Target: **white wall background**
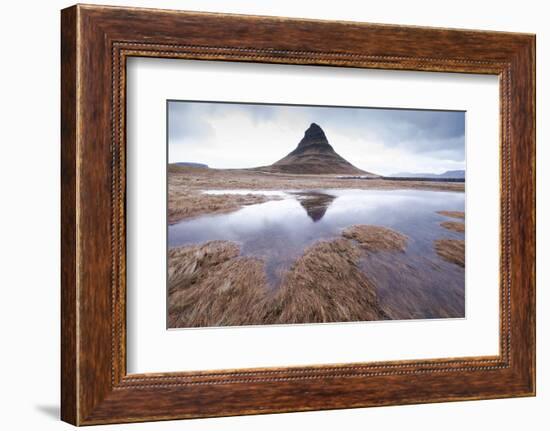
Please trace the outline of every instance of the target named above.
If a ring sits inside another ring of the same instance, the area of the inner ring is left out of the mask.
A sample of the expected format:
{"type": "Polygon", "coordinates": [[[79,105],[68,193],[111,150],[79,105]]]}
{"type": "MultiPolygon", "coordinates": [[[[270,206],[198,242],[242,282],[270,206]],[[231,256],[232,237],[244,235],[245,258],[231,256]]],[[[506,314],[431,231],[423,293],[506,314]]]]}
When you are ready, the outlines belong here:
{"type": "MultiPolygon", "coordinates": [[[[52,0],[46,2],[36,1],[4,2],[0,16],[2,63],[0,67],[0,179],[2,198],[0,233],[0,269],[2,346],[0,356],[0,399],[2,406],[0,427],[8,430],[27,429],[53,430],[71,428],[57,420],[59,405],[59,114],[59,9],[72,4],[66,1],[52,0]]],[[[361,2],[350,0],[331,2],[288,0],[189,0],[171,1],[135,0],[114,2],[103,0],[105,4],[346,20],[537,33],[537,61],[538,219],[538,397],[532,398],[273,415],[99,427],[95,429],[192,430],[264,430],[314,428],[318,430],[371,428],[421,430],[464,430],[488,427],[501,430],[546,429],[550,420],[550,342],[549,296],[543,289],[549,282],[549,271],[543,266],[550,258],[550,230],[543,220],[550,219],[550,194],[544,191],[543,184],[550,184],[550,171],[541,169],[550,162],[550,151],[544,143],[549,139],[550,127],[545,119],[550,118],[550,30],[545,2],[535,0],[482,2],[475,0],[447,3],[439,1],[407,1],[361,2]]]]}

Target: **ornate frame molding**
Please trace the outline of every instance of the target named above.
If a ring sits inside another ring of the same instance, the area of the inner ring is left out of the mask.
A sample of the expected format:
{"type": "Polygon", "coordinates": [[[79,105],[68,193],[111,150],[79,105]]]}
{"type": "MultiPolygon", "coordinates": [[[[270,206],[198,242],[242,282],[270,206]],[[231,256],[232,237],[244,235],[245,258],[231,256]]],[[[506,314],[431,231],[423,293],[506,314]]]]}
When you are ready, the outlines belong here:
{"type": "Polygon", "coordinates": [[[62,419],[75,424],[88,424],[334,408],[534,395],[534,216],[534,36],[528,35],[254,17],[79,5],[62,11],[62,210],[62,339],[62,419]],[[126,59],[131,56],[372,68],[494,74],[500,76],[501,132],[501,211],[500,354],[495,357],[442,358],[433,360],[343,364],[322,366],[126,375],[125,274],[126,59]],[[342,36],[340,41],[300,42],[311,30],[321,35],[336,31],[342,36]],[[222,30],[209,35],[199,29],[208,24],[222,30]],[[267,27],[274,31],[256,35],[254,29],[267,27]],[[523,210],[529,217],[519,220],[517,210],[523,210]],[[306,391],[311,394],[306,400],[300,395],[306,391]],[[439,40],[446,40],[447,51],[439,40]]]}

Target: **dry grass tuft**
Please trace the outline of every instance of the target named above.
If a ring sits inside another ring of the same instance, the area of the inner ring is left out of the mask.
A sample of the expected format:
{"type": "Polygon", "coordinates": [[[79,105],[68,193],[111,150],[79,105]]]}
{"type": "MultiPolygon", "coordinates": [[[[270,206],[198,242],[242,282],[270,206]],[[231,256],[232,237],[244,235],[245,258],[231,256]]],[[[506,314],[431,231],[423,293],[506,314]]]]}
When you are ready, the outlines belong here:
{"type": "Polygon", "coordinates": [[[454,231],[460,233],[464,233],[465,231],[465,224],[463,223],[452,221],[446,221],[439,224],[441,225],[441,226],[449,230],[454,231]]]}
{"type": "Polygon", "coordinates": [[[465,219],[465,213],[461,211],[437,211],[437,215],[438,214],[452,218],[465,219]]]}
{"type": "Polygon", "coordinates": [[[265,297],[266,278],[262,260],[252,258],[238,257],[239,249],[235,244],[225,241],[213,241],[199,246],[183,247],[169,250],[169,262],[168,327],[194,327],[244,325],[257,324],[262,321],[257,314],[265,297]]]}
{"type": "Polygon", "coordinates": [[[357,241],[363,249],[370,251],[404,251],[407,245],[408,237],[401,233],[385,227],[370,225],[355,225],[345,229],[342,234],[343,237],[357,241]]]}
{"type": "Polygon", "coordinates": [[[307,249],[302,257],[298,259],[284,279],[280,288],[273,300],[268,304],[267,323],[313,323],[380,320],[390,318],[377,302],[375,288],[357,266],[362,251],[350,241],[343,239],[336,240],[319,242],[307,249]]]}
{"type": "Polygon", "coordinates": [[[170,289],[177,288],[183,283],[189,285],[195,283],[200,276],[214,267],[239,255],[239,248],[236,244],[226,241],[212,241],[199,245],[195,245],[169,249],[168,254],[168,278],[170,289]]]}
{"type": "Polygon", "coordinates": [[[200,193],[196,193],[189,190],[182,190],[178,191],[170,189],[169,193],[168,212],[168,223],[173,224],[179,221],[195,217],[206,214],[216,214],[229,213],[240,209],[242,206],[263,203],[267,201],[281,198],[274,196],[268,196],[256,194],[250,194],[242,195],[234,194],[212,195],[200,193]]]}
{"type": "Polygon", "coordinates": [[[319,242],[307,249],[302,257],[298,259],[283,279],[280,288],[273,295],[268,287],[263,262],[257,258],[240,257],[237,245],[227,241],[213,241],[200,245],[176,248],[169,251],[169,264],[168,321],[169,327],[197,327],[216,326],[363,321],[389,319],[389,315],[377,304],[375,288],[358,266],[362,251],[349,240],[338,239],[319,242]]]}
{"type": "Polygon", "coordinates": [[[439,239],[434,241],[434,247],[438,255],[449,262],[454,263],[460,266],[465,267],[465,240],[447,239],[439,239]]]}

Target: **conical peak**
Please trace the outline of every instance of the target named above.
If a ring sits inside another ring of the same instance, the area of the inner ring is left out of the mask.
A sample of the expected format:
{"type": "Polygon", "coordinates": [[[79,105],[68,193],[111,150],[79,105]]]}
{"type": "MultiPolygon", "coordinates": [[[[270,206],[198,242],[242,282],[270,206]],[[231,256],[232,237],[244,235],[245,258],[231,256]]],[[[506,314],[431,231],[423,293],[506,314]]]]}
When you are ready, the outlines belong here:
{"type": "Polygon", "coordinates": [[[365,172],[357,168],[339,155],[329,143],[325,134],[321,127],[315,123],[311,123],[305,132],[303,137],[296,148],[286,156],[268,167],[263,168],[275,172],[279,172],[293,174],[343,174],[356,175],[365,174],[365,172]]]}
{"type": "Polygon", "coordinates": [[[322,129],[319,125],[315,123],[311,123],[309,127],[306,131],[306,135],[309,133],[324,133],[322,129]]]}
{"type": "Polygon", "coordinates": [[[319,125],[315,123],[311,123],[309,127],[305,132],[304,136],[300,142],[297,148],[302,148],[311,145],[318,144],[316,145],[322,144],[329,145],[325,133],[319,125]]]}
{"type": "Polygon", "coordinates": [[[307,130],[305,131],[304,138],[315,139],[322,139],[327,140],[324,132],[321,127],[317,124],[315,123],[311,123],[311,124],[307,130]]]}

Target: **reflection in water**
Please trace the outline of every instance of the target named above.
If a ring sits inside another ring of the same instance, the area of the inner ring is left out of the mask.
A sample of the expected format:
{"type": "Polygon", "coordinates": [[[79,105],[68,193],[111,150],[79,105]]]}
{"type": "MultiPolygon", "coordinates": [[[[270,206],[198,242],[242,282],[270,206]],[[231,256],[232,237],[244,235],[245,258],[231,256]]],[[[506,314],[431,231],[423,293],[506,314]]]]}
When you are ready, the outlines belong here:
{"type": "Polygon", "coordinates": [[[335,196],[324,193],[312,191],[306,192],[293,192],[301,206],[305,209],[308,216],[315,222],[316,222],[322,219],[331,203],[337,198],[335,196]]]}
{"type": "Polygon", "coordinates": [[[368,253],[361,262],[361,268],[377,287],[377,294],[381,305],[397,310],[399,318],[464,317],[464,268],[442,260],[433,250],[433,241],[440,238],[464,239],[464,234],[441,228],[440,223],[449,219],[436,212],[442,210],[464,211],[464,192],[454,192],[410,190],[344,190],[332,189],[328,190],[278,192],[282,199],[244,207],[230,214],[209,215],[168,226],[168,247],[202,243],[211,240],[227,240],[239,243],[242,255],[259,257],[264,260],[266,272],[272,286],[277,287],[283,275],[303,252],[305,248],[320,240],[338,238],[346,227],[356,224],[370,224],[388,227],[407,235],[409,239],[405,252],[388,252],[368,253]]]}

